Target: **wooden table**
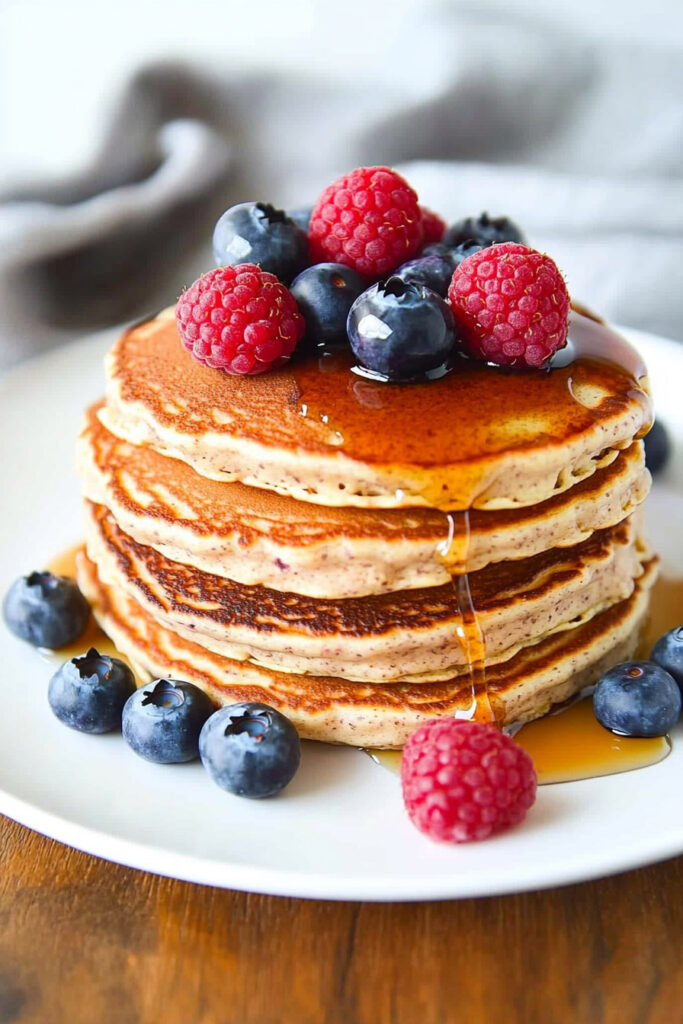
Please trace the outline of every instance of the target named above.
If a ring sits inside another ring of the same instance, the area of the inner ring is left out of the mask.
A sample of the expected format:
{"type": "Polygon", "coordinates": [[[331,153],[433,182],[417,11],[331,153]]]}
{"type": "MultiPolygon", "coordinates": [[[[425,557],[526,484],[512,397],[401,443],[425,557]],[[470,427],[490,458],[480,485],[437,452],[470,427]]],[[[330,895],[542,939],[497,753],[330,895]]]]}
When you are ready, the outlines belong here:
{"type": "Polygon", "coordinates": [[[369,904],[310,901],[249,895],[175,881],[114,865],[63,846],[0,817],[0,1024],[433,1024],[680,1024],[683,1020],[683,858],[597,882],[517,896],[422,904],[369,904]]]}

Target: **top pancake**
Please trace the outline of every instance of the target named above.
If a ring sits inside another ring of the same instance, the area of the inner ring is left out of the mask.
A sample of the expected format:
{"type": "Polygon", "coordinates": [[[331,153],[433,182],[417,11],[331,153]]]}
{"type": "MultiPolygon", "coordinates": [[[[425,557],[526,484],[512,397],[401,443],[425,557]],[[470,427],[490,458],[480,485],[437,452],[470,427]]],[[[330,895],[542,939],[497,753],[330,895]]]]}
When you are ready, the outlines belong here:
{"type": "Polygon", "coordinates": [[[355,374],[347,353],[303,360],[276,371],[253,377],[236,377],[200,365],[182,347],[171,312],[129,330],[116,343],[107,359],[108,393],[100,418],[114,434],[135,444],[146,444],[186,462],[201,474],[217,480],[235,480],[322,505],[390,508],[426,505],[443,509],[504,508],[533,505],[565,490],[609,462],[647,428],[651,414],[644,369],[631,347],[612,330],[574,313],[568,347],[550,372],[511,372],[464,360],[442,380],[397,386],[372,381],[355,374]]]}

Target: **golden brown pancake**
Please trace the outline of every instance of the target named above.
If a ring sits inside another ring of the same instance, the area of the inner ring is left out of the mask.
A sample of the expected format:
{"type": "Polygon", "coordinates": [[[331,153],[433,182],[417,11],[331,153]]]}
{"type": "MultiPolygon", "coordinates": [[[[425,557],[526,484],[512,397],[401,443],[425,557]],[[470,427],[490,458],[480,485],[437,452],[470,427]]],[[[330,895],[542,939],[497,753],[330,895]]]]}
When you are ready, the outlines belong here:
{"type": "Polygon", "coordinates": [[[650,482],[641,441],[635,442],[610,464],[568,490],[535,506],[491,512],[474,508],[468,515],[468,536],[461,535],[445,559],[442,549],[449,530],[448,516],[436,509],[366,509],[317,506],[239,483],[218,482],[199,475],[186,463],[161,455],[148,446],[134,445],[109,433],[98,418],[101,402],[88,411],[78,446],[78,463],[86,497],[109,508],[122,530],[140,543],[153,547],[170,559],[242,583],[323,598],[340,598],[442,585],[467,567],[471,573],[491,563],[528,557],[551,548],[572,546],[586,539],[595,530],[613,526],[632,512],[646,497],[650,482]]]}
{"type": "MultiPolygon", "coordinates": [[[[400,747],[421,722],[440,715],[451,715],[470,706],[471,692],[468,677],[427,685],[353,683],[322,677],[300,676],[225,658],[164,628],[125,592],[105,584],[98,578],[96,566],[82,553],[78,560],[78,582],[91,604],[98,622],[122,651],[151,678],[168,676],[187,679],[204,689],[218,705],[244,701],[262,701],[283,711],[294,723],[303,738],[363,746],[400,747]]],[[[487,672],[487,685],[498,725],[529,720],[547,712],[553,704],[566,700],[600,676],[607,667],[634,654],[637,628],[647,609],[648,594],[656,575],[656,559],[649,560],[630,597],[571,630],[556,634],[487,672]]]]}
{"type": "Polygon", "coordinates": [[[328,506],[475,508],[494,509],[534,505],[562,492],[609,463],[647,429],[651,414],[644,368],[632,348],[610,329],[578,314],[571,316],[570,343],[550,372],[513,372],[461,359],[455,370],[438,381],[390,386],[352,373],[352,359],[346,353],[297,361],[282,369],[248,378],[232,376],[201,365],[183,348],[171,313],[125,332],[107,358],[107,404],[99,413],[106,426],[119,437],[181,459],[207,478],[244,483],[328,506]]]}
{"type": "MultiPolygon", "coordinates": [[[[120,530],[104,506],[87,505],[86,532],[88,553],[104,582],[126,591],[161,624],[219,654],[299,674],[323,674],[363,682],[403,681],[422,682],[445,679],[468,670],[468,649],[462,637],[463,619],[458,590],[451,585],[342,600],[316,599],[257,586],[247,586],[170,561],[154,549],[139,544],[120,530]]],[[[633,516],[617,526],[596,533],[575,548],[550,550],[528,559],[491,565],[469,576],[469,590],[484,642],[486,667],[511,657],[522,647],[536,642],[556,631],[571,628],[630,595],[647,554],[637,538],[638,525],[633,516]]]]}

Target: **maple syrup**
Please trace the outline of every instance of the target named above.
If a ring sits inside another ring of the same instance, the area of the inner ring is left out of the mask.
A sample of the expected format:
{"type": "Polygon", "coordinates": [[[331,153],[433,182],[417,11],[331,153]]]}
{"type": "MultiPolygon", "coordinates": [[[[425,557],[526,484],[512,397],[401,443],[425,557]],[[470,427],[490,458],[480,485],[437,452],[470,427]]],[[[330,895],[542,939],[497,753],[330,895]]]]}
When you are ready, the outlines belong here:
{"type": "MultiPolygon", "coordinates": [[[[485,661],[485,644],[470,586],[467,571],[450,575],[460,621],[455,628],[454,642],[461,647],[466,659],[471,699],[468,706],[458,709],[455,713],[456,718],[488,722],[496,721],[486,684],[485,661]]],[[[470,540],[470,526],[469,510],[445,513],[446,537],[437,547],[437,553],[449,571],[453,564],[466,567],[468,563],[468,552],[470,540]]]]}
{"type": "MultiPolygon", "coordinates": [[[[648,738],[633,738],[618,736],[603,728],[594,717],[590,697],[584,697],[554,711],[544,717],[522,726],[514,734],[515,741],[527,751],[533,759],[540,784],[564,782],[616,774],[656,764],[665,758],[671,750],[670,737],[648,738]]],[[[647,658],[656,640],[662,635],[683,622],[683,579],[663,576],[656,581],[651,593],[648,619],[643,626],[637,657],[647,658]]],[[[395,773],[400,773],[401,751],[373,749],[365,751],[375,762],[395,773]]]]}

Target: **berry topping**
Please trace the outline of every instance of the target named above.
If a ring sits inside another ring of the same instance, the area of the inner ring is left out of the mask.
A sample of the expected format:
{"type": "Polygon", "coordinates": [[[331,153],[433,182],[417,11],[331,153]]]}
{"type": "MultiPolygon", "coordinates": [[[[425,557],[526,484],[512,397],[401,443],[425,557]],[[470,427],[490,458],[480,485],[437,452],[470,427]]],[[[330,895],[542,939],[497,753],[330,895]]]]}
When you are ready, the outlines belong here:
{"type": "Polygon", "coordinates": [[[47,572],[35,572],[15,580],[6,594],[3,604],[3,616],[7,626],[13,634],[35,646],[56,649],[72,643],[82,635],[87,625],[90,614],[89,605],[73,580],[47,572]]]}
{"type": "Polygon", "coordinates": [[[670,437],[663,423],[659,420],[655,419],[650,430],[644,437],[645,457],[647,467],[653,475],[664,469],[670,458],[672,449],[670,437]]]}
{"type": "Polygon", "coordinates": [[[147,760],[157,763],[179,763],[194,760],[199,754],[199,736],[202,728],[214,709],[209,697],[198,687],[188,682],[170,679],[159,679],[137,690],[127,701],[123,709],[122,726],[124,739],[136,753],[147,760]]]}
{"type": "Polygon", "coordinates": [[[365,280],[352,269],[342,264],[322,263],[311,266],[298,275],[292,284],[291,291],[306,322],[305,340],[308,349],[328,349],[342,345],[348,345],[346,330],[347,317],[352,304],[367,286],[365,280]]]}
{"type": "Polygon", "coordinates": [[[54,714],[67,726],[82,732],[100,734],[120,728],[122,712],[125,702],[136,689],[135,677],[129,667],[122,660],[102,655],[94,648],[90,648],[86,654],[65,662],[51,678],[48,690],[48,700],[54,714]]]}
{"type": "Polygon", "coordinates": [[[249,202],[230,207],[220,218],[216,224],[213,235],[213,251],[217,266],[257,264],[265,271],[275,275],[286,284],[308,264],[308,242],[306,234],[297,223],[284,212],[268,204],[249,202]]]}
{"type": "Polygon", "coordinates": [[[668,672],[676,681],[679,687],[683,693],[683,626],[679,626],[665,634],[656,642],[649,659],[668,672]]]}
{"type": "Polygon", "coordinates": [[[417,253],[423,237],[422,217],[415,192],[399,174],[385,167],[359,168],[340,178],[324,190],[313,210],[309,232],[312,261],[317,262],[332,261],[348,265],[367,278],[374,279],[386,275],[417,253]]]}
{"type": "Polygon", "coordinates": [[[180,296],[176,308],[176,319],[183,343],[193,357],[203,364],[235,374],[254,374],[263,372],[282,364],[292,353],[305,330],[305,323],[289,290],[272,275],[251,264],[218,268],[202,276],[180,296]]]}
{"type": "Polygon", "coordinates": [[[446,230],[446,223],[440,216],[430,209],[421,205],[420,208],[422,218],[423,238],[424,244],[437,243],[441,241],[446,230]]]}
{"type": "Polygon", "coordinates": [[[404,803],[410,819],[419,830],[434,840],[456,842],[484,839],[521,822],[535,800],[537,780],[531,757],[510,738],[491,725],[448,718],[427,721],[410,737],[403,751],[401,772],[404,803]]]}
{"type": "Polygon", "coordinates": [[[480,250],[462,261],[454,273],[448,295],[465,352],[474,358],[503,366],[544,367],[554,352],[566,345],[570,302],[565,282],[555,263],[550,257],[516,243],[505,243],[480,250]]]}
{"type": "Polygon", "coordinates": [[[396,381],[439,376],[445,372],[454,349],[455,339],[453,317],[447,304],[434,292],[420,285],[406,282],[398,277],[391,277],[387,280],[372,286],[354,302],[348,317],[347,329],[352,349],[361,367],[382,379],[396,381]]]}
{"type": "Polygon", "coordinates": [[[276,794],[290,782],[299,767],[301,752],[299,736],[289,719],[268,705],[257,703],[244,703],[224,707],[211,716],[202,730],[199,742],[200,755],[205,768],[216,784],[231,793],[250,798],[263,798],[276,794]]]}
{"type": "Polygon", "coordinates": [[[522,231],[513,221],[506,217],[496,217],[492,218],[485,212],[478,217],[471,217],[465,218],[448,227],[443,238],[444,243],[453,247],[467,241],[472,241],[482,247],[505,242],[527,243],[522,231]]]}
{"type": "Polygon", "coordinates": [[[657,737],[666,734],[677,722],[681,712],[681,693],[675,680],[668,671],[656,664],[644,661],[634,661],[618,665],[609,670],[599,681],[593,694],[593,707],[596,718],[607,729],[620,735],[642,737],[657,737]]]}
{"type": "Polygon", "coordinates": [[[450,256],[434,255],[427,255],[407,262],[397,269],[393,276],[398,277],[403,281],[417,284],[430,289],[442,297],[446,298],[451,279],[454,271],[453,262],[450,256]]]}

